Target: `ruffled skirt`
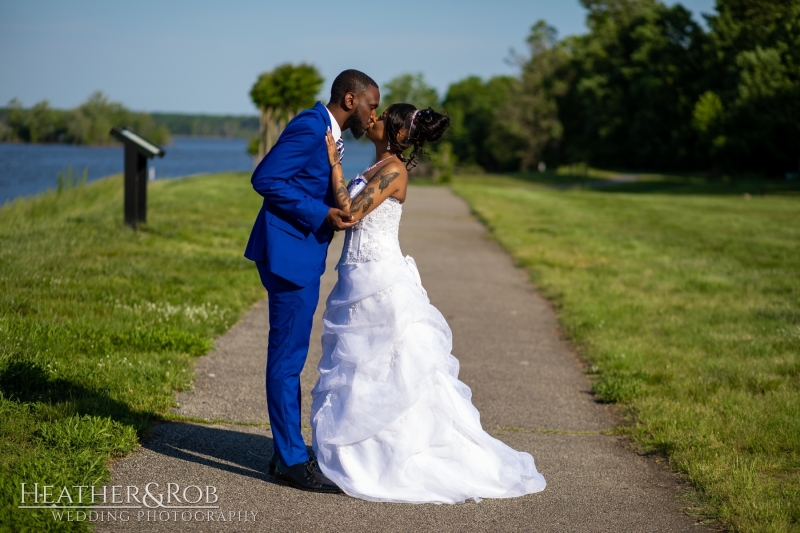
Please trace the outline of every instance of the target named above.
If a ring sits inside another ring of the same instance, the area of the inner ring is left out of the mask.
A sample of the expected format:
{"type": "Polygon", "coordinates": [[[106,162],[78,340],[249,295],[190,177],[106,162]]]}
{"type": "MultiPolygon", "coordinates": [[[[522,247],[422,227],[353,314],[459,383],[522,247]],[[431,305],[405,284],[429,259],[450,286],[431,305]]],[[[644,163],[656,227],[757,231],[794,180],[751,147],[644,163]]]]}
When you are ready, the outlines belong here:
{"type": "Polygon", "coordinates": [[[327,300],[322,341],[323,355],[319,365],[319,379],[313,390],[312,416],[313,444],[322,472],[351,496],[373,501],[423,503],[459,503],[470,499],[515,497],[544,490],[546,484],[529,453],[517,452],[484,431],[480,425],[480,415],[471,402],[471,389],[457,379],[460,364],[452,354],[451,331],[443,317],[429,302],[412,257],[403,262],[381,261],[339,266],[339,281],[327,300]]]}

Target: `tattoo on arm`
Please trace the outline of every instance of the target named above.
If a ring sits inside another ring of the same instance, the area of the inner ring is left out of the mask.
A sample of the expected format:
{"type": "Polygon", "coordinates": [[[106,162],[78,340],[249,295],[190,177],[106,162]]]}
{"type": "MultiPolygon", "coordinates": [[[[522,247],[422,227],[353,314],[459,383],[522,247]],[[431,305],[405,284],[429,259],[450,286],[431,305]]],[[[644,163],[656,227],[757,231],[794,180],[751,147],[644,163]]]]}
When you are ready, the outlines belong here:
{"type": "Polygon", "coordinates": [[[374,202],[372,196],[375,190],[375,187],[367,187],[357,200],[351,204],[351,212],[357,212],[360,208],[362,211],[362,213],[366,213],[374,202]]]}
{"type": "Polygon", "coordinates": [[[335,191],[336,202],[339,208],[348,212],[351,204],[351,199],[345,183],[344,176],[339,169],[339,177],[336,176],[336,170],[335,167],[332,171],[332,180],[335,191]]]}
{"type": "Polygon", "coordinates": [[[393,181],[399,176],[399,172],[390,172],[392,173],[386,172],[388,173],[383,173],[378,176],[380,183],[379,188],[382,193],[389,185],[393,181]]]}
{"type": "Polygon", "coordinates": [[[345,183],[343,175],[339,180],[339,186],[337,190],[337,195],[340,206],[340,208],[345,210],[349,210],[351,204],[351,200],[350,195],[345,183]]]}
{"type": "Polygon", "coordinates": [[[374,203],[374,194],[377,186],[381,194],[388,188],[389,184],[399,176],[399,172],[389,172],[385,171],[370,179],[364,191],[357,196],[350,205],[350,212],[355,213],[360,210],[362,214],[366,214],[374,203]]]}
{"type": "Polygon", "coordinates": [[[336,190],[337,201],[339,208],[344,210],[348,206],[349,202],[349,195],[346,187],[341,186],[336,190]]]}

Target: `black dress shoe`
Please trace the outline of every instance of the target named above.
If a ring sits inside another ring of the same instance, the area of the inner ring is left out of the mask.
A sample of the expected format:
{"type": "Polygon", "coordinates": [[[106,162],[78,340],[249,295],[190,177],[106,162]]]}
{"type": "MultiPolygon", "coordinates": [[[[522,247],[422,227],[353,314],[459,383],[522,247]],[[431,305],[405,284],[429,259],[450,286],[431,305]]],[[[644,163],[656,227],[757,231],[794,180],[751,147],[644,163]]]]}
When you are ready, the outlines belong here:
{"type": "Polygon", "coordinates": [[[327,493],[342,493],[341,489],[337,486],[319,471],[317,461],[311,456],[308,461],[287,467],[281,460],[278,460],[273,476],[276,483],[290,486],[298,489],[312,492],[327,493]]]}
{"type": "Polygon", "coordinates": [[[276,468],[279,458],[277,452],[274,452],[270,460],[268,470],[269,475],[274,477],[276,468]]]}
{"type": "MultiPolygon", "coordinates": [[[[274,451],[269,463],[268,471],[269,475],[274,477],[277,464],[278,464],[279,458],[277,451],[274,451]]],[[[314,450],[308,450],[308,454],[309,460],[316,461],[316,456],[314,450]]]]}

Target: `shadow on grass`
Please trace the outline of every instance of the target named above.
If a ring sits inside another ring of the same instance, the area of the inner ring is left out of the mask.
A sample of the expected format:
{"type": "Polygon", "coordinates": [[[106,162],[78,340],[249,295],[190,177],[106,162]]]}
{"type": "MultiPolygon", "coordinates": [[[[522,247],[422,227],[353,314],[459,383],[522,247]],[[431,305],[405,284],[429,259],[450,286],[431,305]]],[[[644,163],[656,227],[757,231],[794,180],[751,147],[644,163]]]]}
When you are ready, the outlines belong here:
{"type": "Polygon", "coordinates": [[[268,464],[273,452],[273,440],[265,435],[201,424],[168,422],[148,425],[159,418],[156,414],[131,411],[127,405],[111,398],[103,391],[92,390],[61,378],[51,378],[46,369],[29,361],[13,361],[0,371],[0,390],[5,398],[18,404],[33,403],[50,405],[70,412],[65,414],[87,415],[108,418],[124,424],[129,424],[143,430],[149,427],[141,446],[162,455],[240,475],[266,481],[268,464]]]}
{"type": "Polygon", "coordinates": [[[701,177],[695,174],[654,174],[629,172],[597,171],[593,170],[586,174],[559,173],[550,171],[531,173],[513,173],[500,175],[504,178],[532,185],[537,185],[560,190],[592,190],[604,193],[698,195],[790,195],[800,195],[800,180],[776,180],[747,178],[739,179],[712,179],[701,177]]]}
{"type": "Polygon", "coordinates": [[[91,389],[62,378],[52,378],[46,369],[32,361],[18,360],[10,362],[0,370],[0,391],[5,398],[16,403],[32,403],[45,404],[59,408],[64,416],[71,414],[96,416],[110,419],[133,427],[140,433],[154,414],[133,411],[124,403],[110,397],[107,391],[91,389]]]}

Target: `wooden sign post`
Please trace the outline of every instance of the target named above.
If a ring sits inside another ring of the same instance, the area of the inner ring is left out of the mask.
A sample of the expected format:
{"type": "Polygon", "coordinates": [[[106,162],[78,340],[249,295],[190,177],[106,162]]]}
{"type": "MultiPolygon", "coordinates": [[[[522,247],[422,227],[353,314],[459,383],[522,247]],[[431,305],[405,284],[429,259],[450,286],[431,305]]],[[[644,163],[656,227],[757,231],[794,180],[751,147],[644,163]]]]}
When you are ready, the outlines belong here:
{"type": "Polygon", "coordinates": [[[124,217],[125,223],[136,229],[138,223],[146,223],[147,199],[147,183],[148,179],[147,160],[156,156],[161,157],[165,156],[165,151],[153,143],[140,136],[133,131],[126,127],[121,129],[113,128],[109,133],[124,144],[125,151],[124,160],[124,217]]]}

